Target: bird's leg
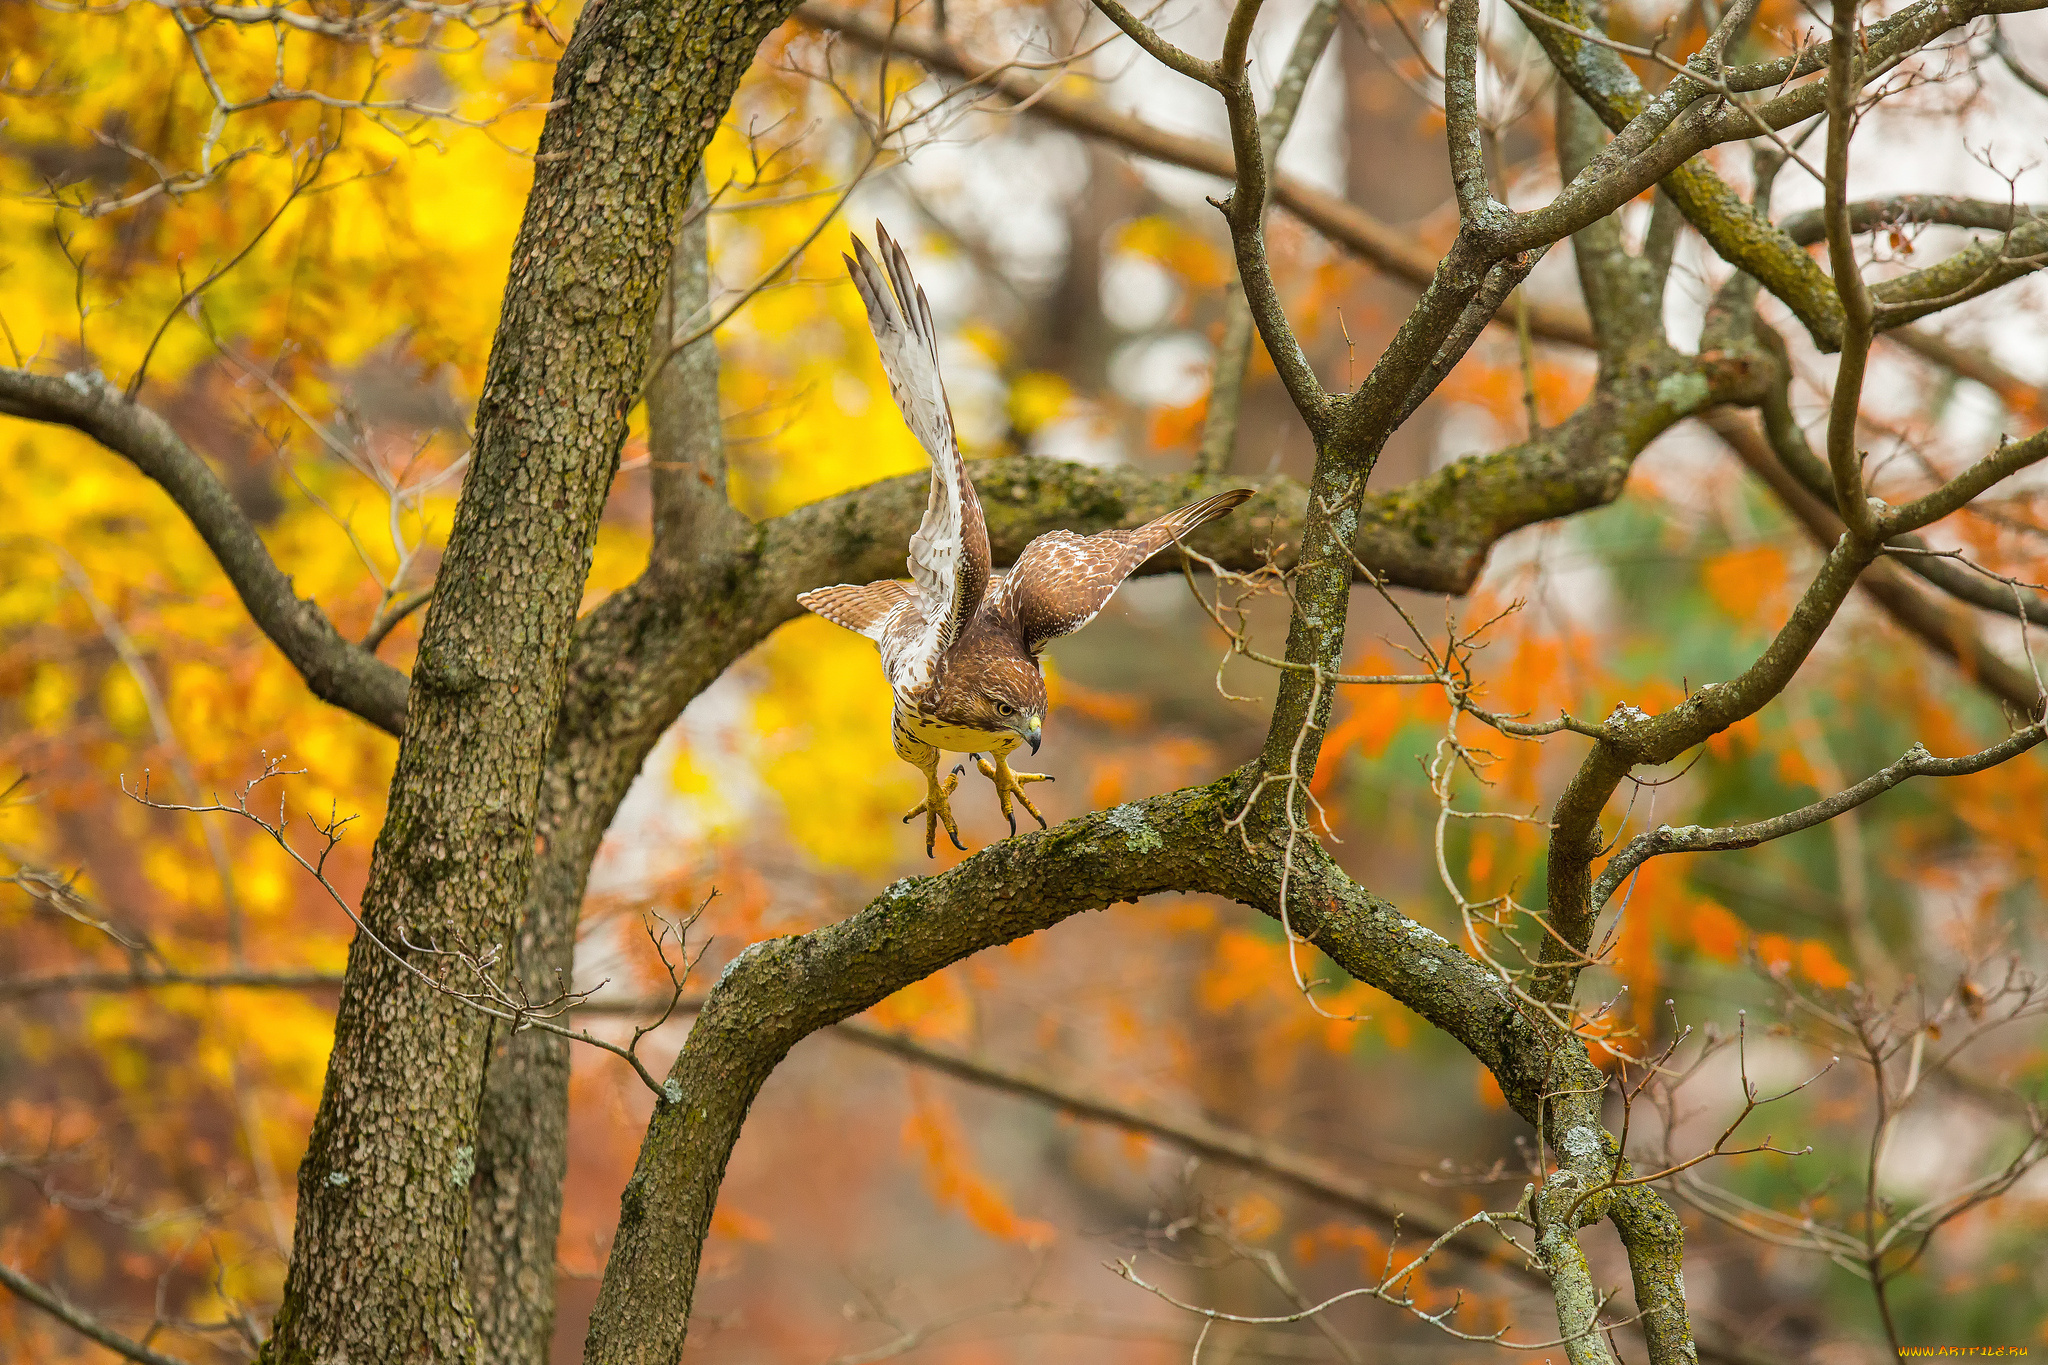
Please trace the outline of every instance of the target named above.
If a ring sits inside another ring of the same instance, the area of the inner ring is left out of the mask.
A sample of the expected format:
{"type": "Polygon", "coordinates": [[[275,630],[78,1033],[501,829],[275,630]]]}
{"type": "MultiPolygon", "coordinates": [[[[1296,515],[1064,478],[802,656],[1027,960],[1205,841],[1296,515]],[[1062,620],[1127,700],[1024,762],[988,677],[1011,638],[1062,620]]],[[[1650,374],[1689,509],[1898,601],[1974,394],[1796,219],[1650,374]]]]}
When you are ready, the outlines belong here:
{"type": "Polygon", "coordinates": [[[997,789],[1002,813],[1008,821],[1011,833],[1016,834],[1017,824],[1013,809],[1013,797],[1045,829],[1047,822],[1022,789],[1023,784],[1054,780],[1051,775],[1015,772],[1007,765],[1008,754],[1017,746],[1013,743],[991,750],[993,762],[976,755],[975,759],[978,769],[993,782],[997,789]]]}
{"type": "Polygon", "coordinates": [[[903,734],[899,729],[896,736],[896,750],[903,759],[920,769],[927,782],[927,798],[903,817],[905,824],[920,814],[925,815],[927,857],[933,857],[938,826],[942,822],[955,847],[965,852],[948,799],[958,785],[961,770],[957,767],[942,785],[937,774],[939,750],[903,734]]]}

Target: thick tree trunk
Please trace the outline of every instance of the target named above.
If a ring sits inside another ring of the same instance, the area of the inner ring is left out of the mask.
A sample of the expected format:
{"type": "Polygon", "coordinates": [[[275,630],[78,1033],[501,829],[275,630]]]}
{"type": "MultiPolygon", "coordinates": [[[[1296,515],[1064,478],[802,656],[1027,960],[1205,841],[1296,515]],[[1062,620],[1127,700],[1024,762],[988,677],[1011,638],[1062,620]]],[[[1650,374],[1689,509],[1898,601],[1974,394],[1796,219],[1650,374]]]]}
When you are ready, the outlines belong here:
{"type": "Polygon", "coordinates": [[[645,366],[650,321],[665,278],[682,191],[759,42],[789,8],[603,0],[586,11],[557,71],[554,95],[479,411],[477,443],[413,677],[404,740],[363,906],[370,930],[408,959],[404,965],[363,934],[353,946],[323,1098],[300,1177],[300,1213],[286,1296],[264,1358],[275,1361],[475,1359],[478,1347],[463,1265],[489,1020],[416,976],[443,962],[406,944],[483,951],[510,940],[535,858],[542,776],[597,522],[645,366]]]}
{"type": "MultiPolygon", "coordinates": [[[[543,777],[535,872],[521,920],[516,962],[531,991],[544,993],[573,978],[577,923],[589,871],[605,833],[648,754],[685,704],[715,678],[737,648],[704,639],[676,618],[711,622],[717,610],[700,568],[723,561],[748,528],[726,500],[716,344],[706,337],[661,365],[647,395],[654,512],[653,556],[644,578],[581,626],[557,729],[543,777]],[[680,633],[693,637],[696,649],[660,648],[680,633]]],[[[468,1261],[472,1296],[486,1361],[494,1365],[545,1365],[555,1313],[554,1266],[567,1161],[569,1043],[560,1036],[532,1029],[507,1038],[501,1025],[480,1115],[468,1261]]],[[[669,336],[694,328],[709,298],[707,197],[700,173],[670,267],[668,294],[657,313],[654,353],[658,360],[669,336]]]]}

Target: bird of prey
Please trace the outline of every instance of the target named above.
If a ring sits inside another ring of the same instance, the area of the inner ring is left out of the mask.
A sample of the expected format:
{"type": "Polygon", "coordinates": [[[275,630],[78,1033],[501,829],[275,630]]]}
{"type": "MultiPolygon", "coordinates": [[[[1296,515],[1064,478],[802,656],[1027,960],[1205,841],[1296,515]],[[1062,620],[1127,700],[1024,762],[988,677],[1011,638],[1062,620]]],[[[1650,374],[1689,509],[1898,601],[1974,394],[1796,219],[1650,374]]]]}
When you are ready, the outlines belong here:
{"type": "Polygon", "coordinates": [[[949,801],[963,768],[941,783],[938,772],[940,750],[968,754],[997,787],[1001,810],[1015,833],[1014,797],[1044,828],[1045,820],[1022,789],[1049,776],[1012,771],[1007,758],[1021,744],[1038,751],[1047,701],[1039,655],[1051,641],[1079,629],[1096,616],[1120,584],[1153,554],[1248,499],[1254,490],[1237,489],[1194,503],[1142,526],[1083,536],[1060,529],[1030,541],[1007,574],[993,578],[986,522],[958,446],[939,367],[936,334],[927,300],[913,278],[902,249],[876,224],[881,265],[857,237],[847,266],[863,299],[897,405],[932,462],[928,506],[908,548],[909,580],[835,585],[798,595],[808,610],[877,642],[894,701],[894,751],[926,776],[926,798],[903,819],[925,814],[927,855],[931,857],[939,824],[963,851],[949,801]]]}

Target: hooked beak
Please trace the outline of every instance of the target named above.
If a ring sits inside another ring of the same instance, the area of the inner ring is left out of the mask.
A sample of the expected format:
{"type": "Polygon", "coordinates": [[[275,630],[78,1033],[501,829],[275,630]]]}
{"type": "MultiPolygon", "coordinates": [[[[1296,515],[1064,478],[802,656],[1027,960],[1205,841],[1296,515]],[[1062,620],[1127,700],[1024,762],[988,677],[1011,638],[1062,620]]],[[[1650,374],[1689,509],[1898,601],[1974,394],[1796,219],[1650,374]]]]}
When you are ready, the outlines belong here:
{"type": "Polygon", "coordinates": [[[1031,750],[1035,755],[1039,750],[1041,743],[1042,718],[1035,715],[1030,718],[1025,737],[1031,750]]]}

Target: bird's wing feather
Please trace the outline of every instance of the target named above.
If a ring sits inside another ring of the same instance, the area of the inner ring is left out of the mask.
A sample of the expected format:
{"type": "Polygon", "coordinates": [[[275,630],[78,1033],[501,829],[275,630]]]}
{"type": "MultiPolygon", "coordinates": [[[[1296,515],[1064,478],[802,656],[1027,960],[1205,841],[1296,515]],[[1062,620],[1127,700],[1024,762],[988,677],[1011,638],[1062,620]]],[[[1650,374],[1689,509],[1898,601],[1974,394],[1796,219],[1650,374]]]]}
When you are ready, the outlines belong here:
{"type": "Polygon", "coordinates": [[[883,580],[867,584],[839,584],[799,594],[798,602],[817,615],[879,643],[891,623],[900,613],[911,609],[910,590],[899,580],[883,580]]]}
{"type": "Polygon", "coordinates": [[[936,333],[928,302],[913,277],[901,247],[876,224],[880,262],[857,237],[847,265],[866,308],[892,392],[907,423],[928,454],[932,467],[928,504],[919,528],[909,542],[908,566],[920,628],[910,636],[898,659],[907,682],[929,681],[939,658],[959,637],[981,601],[989,581],[990,553],[985,521],[957,443],[939,365],[936,333]]]}
{"type": "Polygon", "coordinates": [[[1251,496],[1255,490],[1238,489],[1189,505],[1138,528],[1082,536],[1066,531],[1047,532],[1031,540],[1000,584],[997,605],[1012,616],[1022,640],[1033,654],[1040,652],[1050,641],[1078,630],[1095,617],[1126,578],[1155,553],[1207,522],[1221,517],[1251,496]]]}

